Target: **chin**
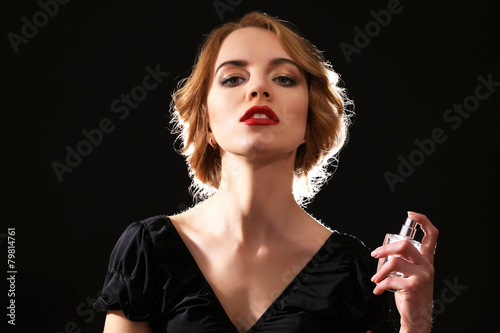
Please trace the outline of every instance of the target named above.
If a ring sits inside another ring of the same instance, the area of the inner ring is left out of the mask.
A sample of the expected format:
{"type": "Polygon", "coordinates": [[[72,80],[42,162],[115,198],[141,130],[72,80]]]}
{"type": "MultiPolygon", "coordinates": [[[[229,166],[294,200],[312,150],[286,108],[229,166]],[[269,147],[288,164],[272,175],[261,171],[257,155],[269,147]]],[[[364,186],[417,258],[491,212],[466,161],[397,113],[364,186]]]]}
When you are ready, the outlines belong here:
{"type": "Polygon", "coordinates": [[[257,140],[251,143],[247,142],[237,147],[233,146],[226,150],[229,153],[241,156],[246,156],[251,161],[260,158],[266,158],[284,156],[288,157],[294,155],[298,146],[283,145],[279,145],[275,142],[265,142],[257,140]]]}

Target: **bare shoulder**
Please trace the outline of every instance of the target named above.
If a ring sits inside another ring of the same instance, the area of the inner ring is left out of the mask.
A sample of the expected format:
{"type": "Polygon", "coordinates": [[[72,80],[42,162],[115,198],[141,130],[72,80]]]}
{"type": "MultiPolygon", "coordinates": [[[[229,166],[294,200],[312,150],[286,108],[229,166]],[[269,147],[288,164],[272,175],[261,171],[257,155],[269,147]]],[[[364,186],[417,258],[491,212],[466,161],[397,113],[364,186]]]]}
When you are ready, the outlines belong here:
{"type": "Polygon", "coordinates": [[[327,240],[333,232],[332,230],[318,220],[304,212],[304,214],[301,214],[300,219],[292,227],[289,234],[291,243],[296,245],[297,249],[300,248],[307,253],[315,253],[327,240]]]}
{"type": "Polygon", "coordinates": [[[329,239],[333,232],[331,230],[324,226],[318,223],[318,226],[314,228],[312,235],[309,239],[310,241],[309,245],[313,248],[313,252],[317,252],[326,242],[329,239]]]}
{"type": "Polygon", "coordinates": [[[168,216],[168,217],[172,223],[179,234],[181,235],[185,234],[185,229],[190,225],[187,223],[188,219],[189,221],[187,212],[183,212],[178,214],[168,216]]]}
{"type": "Polygon", "coordinates": [[[204,219],[206,215],[207,206],[205,202],[202,202],[193,207],[179,213],[172,215],[168,216],[170,220],[174,226],[181,235],[188,235],[200,230],[200,226],[204,226],[204,219]]]}
{"type": "Polygon", "coordinates": [[[150,333],[152,332],[148,322],[136,322],[132,321],[125,317],[123,311],[119,310],[108,310],[105,322],[104,333],[150,333]]]}

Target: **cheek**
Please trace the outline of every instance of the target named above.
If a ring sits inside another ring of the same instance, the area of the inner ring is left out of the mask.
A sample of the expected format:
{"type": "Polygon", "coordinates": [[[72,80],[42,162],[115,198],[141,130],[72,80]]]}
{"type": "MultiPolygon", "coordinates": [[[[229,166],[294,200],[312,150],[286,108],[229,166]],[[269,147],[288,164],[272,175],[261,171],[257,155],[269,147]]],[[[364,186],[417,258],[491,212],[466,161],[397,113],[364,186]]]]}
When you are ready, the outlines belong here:
{"type": "Polygon", "coordinates": [[[212,130],[215,128],[220,121],[220,114],[222,105],[220,105],[221,97],[220,99],[219,94],[216,88],[212,87],[210,88],[207,98],[207,109],[209,120],[209,124],[212,130]]]}
{"type": "Polygon", "coordinates": [[[301,91],[296,94],[291,94],[286,100],[285,108],[284,109],[285,119],[287,123],[293,123],[298,127],[305,128],[307,119],[309,104],[308,91],[301,91]]]}
{"type": "Polygon", "coordinates": [[[234,108],[232,107],[231,96],[218,89],[212,89],[207,97],[207,106],[210,126],[215,135],[221,135],[225,128],[229,128],[231,121],[234,117],[234,108]]]}

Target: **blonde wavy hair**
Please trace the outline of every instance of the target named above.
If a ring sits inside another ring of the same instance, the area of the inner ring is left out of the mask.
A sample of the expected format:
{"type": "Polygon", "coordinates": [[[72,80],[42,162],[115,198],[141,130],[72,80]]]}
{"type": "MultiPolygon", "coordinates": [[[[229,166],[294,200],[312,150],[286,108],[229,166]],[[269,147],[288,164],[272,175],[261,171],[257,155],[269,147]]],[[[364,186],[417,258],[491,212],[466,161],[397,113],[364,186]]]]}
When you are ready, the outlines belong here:
{"type": "Polygon", "coordinates": [[[314,196],[331,175],[327,167],[338,160],[338,153],[346,139],[350,116],[352,113],[347,109],[352,103],[347,97],[344,88],[339,87],[339,76],[315,46],[300,35],[290,23],[259,12],[252,12],[243,16],[239,21],[227,23],[215,29],[207,36],[202,44],[190,76],[180,81],[172,96],[171,115],[173,125],[173,133],[178,133],[181,141],[180,152],[186,159],[190,176],[193,180],[190,190],[195,199],[203,200],[217,191],[221,178],[221,160],[220,151],[209,146],[206,139],[209,128],[207,105],[207,97],[217,56],[224,39],[233,31],[247,27],[255,27],[265,29],[275,33],[286,51],[306,75],[309,86],[309,106],[305,137],[306,143],[299,146],[296,152],[293,191],[296,201],[303,206],[311,201],[314,196]]]}

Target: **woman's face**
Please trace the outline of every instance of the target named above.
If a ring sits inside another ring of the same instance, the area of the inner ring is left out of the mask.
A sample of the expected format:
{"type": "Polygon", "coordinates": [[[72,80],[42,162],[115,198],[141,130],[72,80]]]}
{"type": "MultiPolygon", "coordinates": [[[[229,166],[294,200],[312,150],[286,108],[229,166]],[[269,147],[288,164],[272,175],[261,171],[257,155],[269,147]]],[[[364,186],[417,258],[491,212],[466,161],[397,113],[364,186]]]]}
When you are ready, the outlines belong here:
{"type": "Polygon", "coordinates": [[[275,33],[259,28],[249,27],[236,30],[227,36],[222,45],[215,63],[212,80],[207,99],[207,104],[211,131],[221,149],[222,156],[228,153],[252,157],[281,154],[294,158],[296,150],[303,140],[305,135],[308,109],[308,86],[305,76],[282,46],[275,33]]]}

